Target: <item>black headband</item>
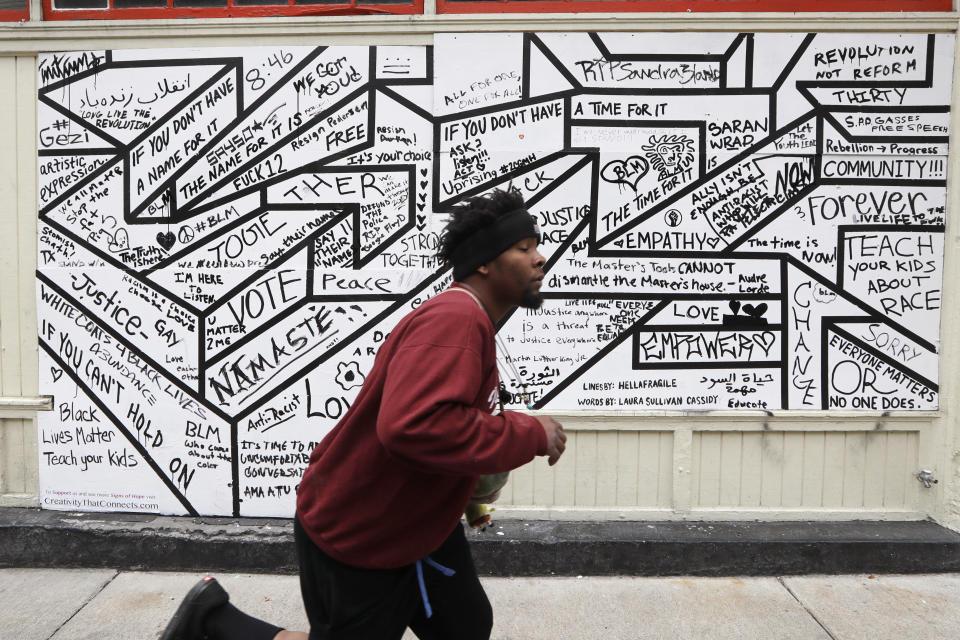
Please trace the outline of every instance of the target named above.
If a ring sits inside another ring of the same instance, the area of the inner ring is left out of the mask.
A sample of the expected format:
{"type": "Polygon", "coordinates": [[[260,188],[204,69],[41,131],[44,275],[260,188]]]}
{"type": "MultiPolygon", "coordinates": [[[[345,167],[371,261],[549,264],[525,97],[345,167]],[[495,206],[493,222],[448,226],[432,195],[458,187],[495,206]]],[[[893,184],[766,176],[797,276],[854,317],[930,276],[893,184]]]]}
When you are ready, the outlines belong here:
{"type": "Polygon", "coordinates": [[[540,230],[534,217],[522,208],[501,216],[491,225],[478,230],[460,242],[452,251],[451,260],[454,268],[453,279],[459,281],[468,276],[479,267],[494,259],[514,244],[526,238],[533,237],[540,239],[540,230]]]}

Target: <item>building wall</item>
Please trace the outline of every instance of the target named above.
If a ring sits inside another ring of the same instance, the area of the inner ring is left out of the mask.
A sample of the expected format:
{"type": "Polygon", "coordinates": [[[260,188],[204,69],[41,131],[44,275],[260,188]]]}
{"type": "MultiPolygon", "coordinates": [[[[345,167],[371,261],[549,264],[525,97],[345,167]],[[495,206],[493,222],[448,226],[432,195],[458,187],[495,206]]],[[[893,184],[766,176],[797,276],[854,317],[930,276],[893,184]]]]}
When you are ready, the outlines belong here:
{"type": "MultiPolygon", "coordinates": [[[[558,466],[548,468],[542,458],[515,473],[498,508],[522,517],[662,519],[845,519],[854,518],[909,519],[933,517],[954,527],[960,526],[960,427],[956,421],[958,374],[953,364],[960,353],[956,299],[958,236],[951,233],[958,212],[950,187],[945,254],[940,369],[940,410],[896,413],[777,412],[772,416],[749,412],[653,412],[630,414],[572,412],[558,416],[571,435],[567,453],[558,466]],[[932,469],[940,482],[927,490],[911,475],[921,469],[932,469]]],[[[36,162],[36,54],[44,51],[183,46],[249,46],[263,44],[430,44],[435,32],[571,30],[878,31],[956,32],[956,14],[919,15],[906,23],[901,15],[841,15],[818,17],[751,15],[689,16],[536,16],[292,19],[237,21],[174,21],[143,24],[67,23],[0,27],[0,86],[15,88],[0,96],[0,269],[0,397],[0,504],[37,504],[38,329],[35,297],[37,181],[36,162]]],[[[957,162],[951,153],[950,185],[957,179],[957,162]]]]}
{"type": "Polygon", "coordinates": [[[0,219],[0,340],[0,397],[19,400],[0,404],[0,493],[5,504],[30,504],[36,502],[37,482],[37,444],[35,411],[31,407],[38,392],[35,286],[32,275],[36,268],[36,224],[30,212],[36,208],[36,177],[35,110],[36,78],[34,56],[5,56],[0,59],[0,86],[7,87],[0,98],[0,144],[4,150],[0,158],[0,200],[3,204],[0,219]]]}

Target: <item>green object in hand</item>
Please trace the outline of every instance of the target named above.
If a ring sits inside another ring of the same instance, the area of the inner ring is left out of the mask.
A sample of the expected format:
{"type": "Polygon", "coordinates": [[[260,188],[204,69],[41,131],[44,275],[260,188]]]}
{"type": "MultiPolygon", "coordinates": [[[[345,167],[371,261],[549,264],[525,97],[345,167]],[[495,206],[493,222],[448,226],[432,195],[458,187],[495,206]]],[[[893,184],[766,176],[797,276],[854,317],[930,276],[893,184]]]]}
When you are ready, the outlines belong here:
{"type": "Polygon", "coordinates": [[[493,502],[498,497],[498,493],[505,485],[509,476],[509,472],[480,476],[477,486],[472,495],[470,504],[466,508],[465,514],[468,524],[472,527],[483,531],[491,521],[491,514],[495,509],[484,502],[493,502]]]}
{"type": "Polygon", "coordinates": [[[509,472],[504,472],[495,474],[481,476],[477,486],[473,493],[472,498],[476,499],[490,496],[504,487],[507,482],[509,476],[509,472]]]}

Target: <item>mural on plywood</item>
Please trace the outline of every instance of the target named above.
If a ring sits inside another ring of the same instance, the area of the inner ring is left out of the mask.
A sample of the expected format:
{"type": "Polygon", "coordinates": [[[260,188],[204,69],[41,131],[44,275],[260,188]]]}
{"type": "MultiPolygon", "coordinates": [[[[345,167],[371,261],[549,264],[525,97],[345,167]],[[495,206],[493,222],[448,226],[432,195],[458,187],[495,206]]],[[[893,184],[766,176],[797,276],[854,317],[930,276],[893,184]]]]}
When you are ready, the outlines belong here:
{"type": "Polygon", "coordinates": [[[39,56],[39,310],[42,390],[55,396],[56,411],[39,417],[42,503],[46,508],[288,517],[309,452],[351,405],[380,344],[401,316],[448,286],[451,276],[434,257],[445,210],[467,196],[510,186],[521,190],[543,231],[541,250],[547,258],[544,307],[514,312],[500,326],[500,376],[516,408],[571,410],[924,410],[938,407],[938,348],[953,38],[945,34],[521,33],[436,35],[434,47],[370,46],[92,51],[39,56]]]}

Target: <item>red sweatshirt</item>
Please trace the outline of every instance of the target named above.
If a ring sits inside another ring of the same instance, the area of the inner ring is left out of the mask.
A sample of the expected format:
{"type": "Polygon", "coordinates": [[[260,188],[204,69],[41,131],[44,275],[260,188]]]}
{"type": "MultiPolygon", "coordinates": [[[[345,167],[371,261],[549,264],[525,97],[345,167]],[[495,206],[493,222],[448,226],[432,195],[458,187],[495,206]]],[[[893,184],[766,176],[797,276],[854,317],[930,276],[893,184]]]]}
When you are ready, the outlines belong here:
{"type": "Polygon", "coordinates": [[[394,568],[412,563],[435,551],[458,522],[481,475],[512,470],[547,452],[546,432],[534,417],[508,411],[493,415],[499,391],[494,328],[488,316],[469,294],[449,291],[432,298],[402,319],[380,348],[359,395],[344,417],[313,451],[297,493],[297,517],[312,540],[330,557],[360,568],[394,568]]]}

